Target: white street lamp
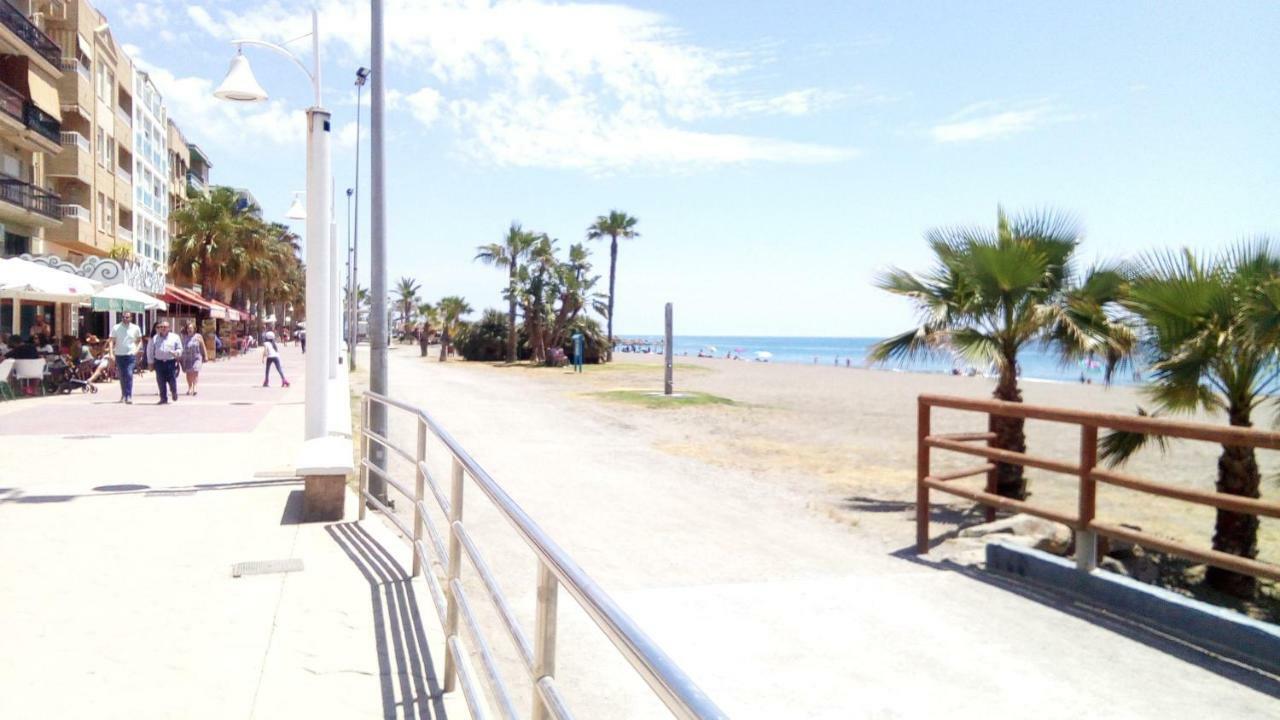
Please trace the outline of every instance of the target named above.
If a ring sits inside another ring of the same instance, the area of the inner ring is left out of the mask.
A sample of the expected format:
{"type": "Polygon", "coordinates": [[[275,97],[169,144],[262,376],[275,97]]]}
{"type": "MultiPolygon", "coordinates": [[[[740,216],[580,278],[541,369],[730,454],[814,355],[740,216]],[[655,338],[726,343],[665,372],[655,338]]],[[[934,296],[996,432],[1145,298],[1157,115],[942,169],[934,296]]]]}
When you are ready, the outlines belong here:
{"type": "Polygon", "coordinates": [[[306,213],[303,200],[302,201],[303,192],[294,192],[291,205],[285,214],[285,218],[296,220],[306,220],[306,213]]]}
{"type": "Polygon", "coordinates": [[[332,335],[333,321],[327,316],[335,310],[330,295],[336,291],[336,283],[331,282],[335,238],[330,238],[326,222],[331,216],[329,187],[331,182],[330,133],[330,113],[322,107],[318,17],[314,7],[311,11],[312,64],[310,68],[292,52],[280,45],[251,39],[232,40],[238,49],[231,62],[226,76],[213,95],[222,99],[240,102],[261,102],[267,99],[267,93],[258,83],[242,50],[243,46],[263,47],[283,55],[301,69],[311,82],[314,95],[313,106],[307,109],[307,148],[306,209],[304,214],[291,207],[289,217],[297,219],[302,215],[306,218],[306,305],[308,309],[308,344],[312,350],[306,357],[305,439],[324,437],[327,433],[329,361],[338,348],[332,335]]]}

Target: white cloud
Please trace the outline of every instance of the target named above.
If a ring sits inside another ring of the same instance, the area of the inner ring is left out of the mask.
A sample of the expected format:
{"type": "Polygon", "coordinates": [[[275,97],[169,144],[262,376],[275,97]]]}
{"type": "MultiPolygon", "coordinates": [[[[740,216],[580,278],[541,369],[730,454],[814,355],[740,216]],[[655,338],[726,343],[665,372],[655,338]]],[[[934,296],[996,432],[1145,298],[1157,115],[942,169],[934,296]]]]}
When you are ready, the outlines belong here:
{"type": "Polygon", "coordinates": [[[1072,119],[1058,112],[1048,100],[1038,100],[1030,103],[1015,105],[992,101],[987,101],[969,105],[943,122],[932,127],[929,133],[937,143],[951,143],[989,140],[1024,132],[1043,125],[1072,119]]]}
{"type": "MultiPolygon", "coordinates": [[[[461,145],[475,158],[501,164],[618,170],[630,166],[689,165],[753,162],[834,162],[854,156],[852,149],[709,131],[697,123],[749,116],[799,117],[822,111],[841,98],[839,94],[813,87],[776,92],[749,91],[752,55],[715,50],[692,43],[661,15],[617,4],[556,3],[545,0],[387,0],[386,48],[388,85],[421,87],[394,102],[427,127],[447,118],[461,145]]],[[[193,23],[222,40],[247,35],[281,42],[309,32],[309,19],[301,3],[272,1],[246,11],[232,11],[210,3],[187,9],[193,23]]],[[[359,58],[368,57],[368,4],[320,0],[321,37],[359,58]]]]}

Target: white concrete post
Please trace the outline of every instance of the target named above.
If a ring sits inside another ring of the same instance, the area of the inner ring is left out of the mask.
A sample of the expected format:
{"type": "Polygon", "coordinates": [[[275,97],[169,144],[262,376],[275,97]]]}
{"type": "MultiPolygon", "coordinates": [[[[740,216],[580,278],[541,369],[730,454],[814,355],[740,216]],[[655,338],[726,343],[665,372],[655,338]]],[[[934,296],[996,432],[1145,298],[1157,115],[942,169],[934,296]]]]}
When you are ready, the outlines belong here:
{"type": "Polygon", "coordinates": [[[330,239],[327,231],[330,215],[330,198],[325,186],[330,184],[330,114],[322,108],[312,107],[307,110],[308,128],[307,144],[306,291],[308,352],[305,363],[306,390],[305,395],[305,439],[312,439],[326,436],[327,408],[328,363],[333,351],[330,315],[331,310],[330,287],[330,239]]]}
{"type": "Polygon", "coordinates": [[[340,292],[337,232],[336,221],[331,220],[329,227],[329,316],[329,337],[331,341],[330,350],[328,355],[327,378],[334,379],[337,375],[337,367],[343,346],[342,342],[340,300],[340,292]]]}

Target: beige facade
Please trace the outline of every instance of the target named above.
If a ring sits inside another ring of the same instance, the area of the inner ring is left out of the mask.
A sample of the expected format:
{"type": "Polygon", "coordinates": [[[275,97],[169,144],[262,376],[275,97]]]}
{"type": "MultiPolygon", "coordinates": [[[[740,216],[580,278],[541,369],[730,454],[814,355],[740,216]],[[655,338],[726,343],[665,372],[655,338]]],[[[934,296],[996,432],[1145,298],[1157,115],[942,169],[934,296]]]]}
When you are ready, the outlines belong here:
{"type": "Polygon", "coordinates": [[[62,151],[47,174],[60,198],[62,224],[45,232],[44,254],[62,256],[74,261],[87,256],[106,256],[117,245],[133,250],[134,202],[133,177],[133,97],[134,73],[132,62],[115,40],[105,17],[84,0],[65,0],[49,3],[44,20],[48,33],[60,47],[62,76],[57,86],[62,116],[61,140],[62,151]]]}
{"type": "Polygon", "coordinates": [[[5,256],[42,251],[46,233],[61,226],[59,199],[48,187],[47,169],[60,155],[60,104],[56,88],[64,74],[60,67],[61,50],[53,39],[38,26],[39,3],[9,0],[0,6],[0,238],[5,256]]]}
{"type": "Polygon", "coordinates": [[[190,170],[191,156],[186,139],[179,127],[171,119],[167,121],[168,137],[169,177],[170,235],[174,235],[173,213],[185,205],[187,201],[187,177],[190,170]]]}

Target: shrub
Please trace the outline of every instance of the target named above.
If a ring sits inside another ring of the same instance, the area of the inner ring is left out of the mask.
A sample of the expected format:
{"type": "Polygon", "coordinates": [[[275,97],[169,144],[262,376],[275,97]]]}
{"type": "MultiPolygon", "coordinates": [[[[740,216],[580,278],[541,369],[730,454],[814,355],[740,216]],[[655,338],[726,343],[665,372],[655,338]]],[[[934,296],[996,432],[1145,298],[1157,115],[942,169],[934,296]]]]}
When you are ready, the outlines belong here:
{"type": "Polygon", "coordinates": [[[507,315],[496,309],[486,309],[479,320],[471,323],[460,324],[453,342],[453,346],[460,356],[469,361],[500,361],[506,358],[507,326],[507,315]]]}

